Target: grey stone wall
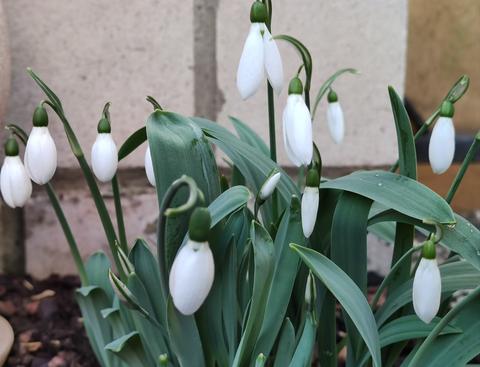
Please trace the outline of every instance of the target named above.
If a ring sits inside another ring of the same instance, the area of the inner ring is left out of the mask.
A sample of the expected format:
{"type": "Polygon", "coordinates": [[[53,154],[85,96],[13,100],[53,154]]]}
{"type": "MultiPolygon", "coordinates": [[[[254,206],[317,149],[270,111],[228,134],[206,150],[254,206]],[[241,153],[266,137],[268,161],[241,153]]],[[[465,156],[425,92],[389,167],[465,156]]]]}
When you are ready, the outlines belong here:
{"type": "MultiPolygon", "coordinates": [[[[165,108],[188,115],[194,114],[218,120],[224,125],[229,114],[244,120],[266,138],[267,128],[265,93],[261,91],[250,100],[242,103],[235,86],[235,71],[249,24],[250,1],[230,0],[138,0],[46,0],[42,1],[8,0],[4,2],[10,36],[12,67],[12,86],[8,110],[8,120],[29,127],[32,111],[43,96],[24,71],[30,65],[61,97],[67,115],[78,134],[87,156],[96,133],[95,127],[105,101],[112,101],[113,134],[118,144],[143,123],[151,108],[143,99],[150,94],[155,96],[165,108]]],[[[273,34],[286,33],[299,38],[311,49],[314,60],[313,94],[324,79],[340,67],[355,67],[363,73],[359,76],[345,76],[335,84],[345,111],[347,133],[344,145],[336,146],[329,139],[324,118],[325,106],[321,106],[315,125],[315,139],[321,147],[326,166],[340,167],[385,165],[394,160],[397,151],[386,86],[392,83],[402,95],[404,86],[407,9],[407,0],[342,0],[331,2],[304,0],[293,1],[275,0],[273,34]]],[[[95,210],[59,122],[52,118],[52,129],[59,148],[59,168],[54,181],[84,257],[98,248],[106,248],[106,242],[95,210]]],[[[46,276],[52,272],[67,273],[74,272],[67,245],[43,189],[36,186],[32,200],[25,207],[27,270],[36,276],[46,276]]],[[[144,151],[144,146],[120,165],[120,177],[129,240],[142,236],[153,239],[157,207],[154,191],[148,184],[142,169],[144,151]]],[[[285,44],[280,44],[288,80],[299,66],[298,56],[285,44]]],[[[281,120],[281,112],[286,96],[286,89],[277,100],[277,120],[281,120]]],[[[109,185],[101,187],[112,210],[109,185]]],[[[280,162],[289,165],[279,143],[280,162]]]]}

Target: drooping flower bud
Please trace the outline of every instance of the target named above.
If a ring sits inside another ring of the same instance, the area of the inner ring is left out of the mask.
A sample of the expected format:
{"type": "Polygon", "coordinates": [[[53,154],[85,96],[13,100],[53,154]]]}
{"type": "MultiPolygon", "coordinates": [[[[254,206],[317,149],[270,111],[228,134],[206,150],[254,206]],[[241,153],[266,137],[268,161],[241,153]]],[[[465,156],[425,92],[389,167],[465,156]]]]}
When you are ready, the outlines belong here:
{"type": "Polygon", "coordinates": [[[305,165],[309,165],[312,160],[313,152],[312,123],[310,112],[304,101],[302,94],[303,92],[303,87],[299,78],[296,77],[291,80],[289,87],[289,94],[286,106],[283,113],[283,137],[285,149],[288,157],[293,164],[298,167],[305,165]]]}
{"type": "Polygon", "coordinates": [[[145,165],[145,169],[147,178],[150,184],[154,187],[156,186],[155,177],[153,167],[153,163],[149,146],[147,146],[147,149],[145,153],[145,160],[144,158],[145,165]]]}
{"type": "Polygon", "coordinates": [[[33,121],[33,127],[31,131],[26,145],[24,158],[25,166],[30,177],[36,184],[43,185],[50,181],[56,171],[57,165],[57,152],[55,143],[48,129],[48,115],[45,109],[41,104],[34,110],[33,121]]]}
{"type": "Polygon", "coordinates": [[[5,144],[5,157],[0,174],[0,187],[3,198],[10,208],[22,207],[30,197],[32,192],[32,185],[28,174],[19,156],[19,149],[17,141],[14,137],[10,137],[5,144]]]}
{"type": "Polygon", "coordinates": [[[190,315],[196,312],[201,306],[208,295],[213,284],[215,268],[213,255],[208,243],[208,239],[211,222],[211,217],[207,208],[196,208],[191,216],[189,226],[189,238],[186,244],[178,252],[172,265],[169,277],[169,287],[173,302],[176,308],[184,315],[190,315]]]}
{"type": "Polygon", "coordinates": [[[335,143],[339,144],[343,141],[345,129],[344,124],[344,118],[342,109],[340,104],[338,101],[338,97],[336,93],[331,89],[327,97],[328,101],[327,114],[327,120],[330,134],[335,143]]]}
{"type": "Polygon", "coordinates": [[[272,170],[272,171],[263,184],[259,192],[258,196],[261,201],[265,201],[268,197],[270,197],[277,186],[279,182],[281,177],[281,173],[275,170],[272,170]]]}
{"type": "Polygon", "coordinates": [[[452,118],[454,114],[454,107],[452,103],[448,101],[443,101],[440,112],[440,116],[433,129],[432,132],[429,145],[429,159],[433,172],[437,174],[442,174],[449,168],[453,160],[455,151],[455,131],[452,118]]]}
{"type": "Polygon", "coordinates": [[[97,131],[98,133],[95,141],[92,147],[91,154],[92,168],[95,175],[100,182],[110,182],[116,173],[118,164],[118,154],[117,147],[112,137],[110,123],[104,115],[98,123],[97,131]]]}
{"type": "Polygon", "coordinates": [[[414,310],[418,317],[424,322],[428,324],[437,314],[440,306],[441,294],[441,278],[440,273],[436,259],[436,255],[434,239],[431,239],[427,241],[422,250],[422,257],[415,274],[413,285],[413,295],[412,295],[414,310]]]}
{"type": "Polygon", "coordinates": [[[260,1],[255,1],[252,6],[250,15],[251,25],[249,33],[245,42],[237,71],[237,87],[243,100],[255,94],[263,81],[266,72],[269,82],[278,95],[283,87],[283,66],[280,54],[276,43],[265,24],[268,18],[267,7],[260,1]]]}
{"type": "Polygon", "coordinates": [[[313,168],[308,171],[306,179],[306,186],[302,198],[301,212],[302,226],[303,232],[305,237],[309,238],[312,233],[315,226],[317,216],[319,201],[319,185],[320,181],[317,169],[313,168]]]}

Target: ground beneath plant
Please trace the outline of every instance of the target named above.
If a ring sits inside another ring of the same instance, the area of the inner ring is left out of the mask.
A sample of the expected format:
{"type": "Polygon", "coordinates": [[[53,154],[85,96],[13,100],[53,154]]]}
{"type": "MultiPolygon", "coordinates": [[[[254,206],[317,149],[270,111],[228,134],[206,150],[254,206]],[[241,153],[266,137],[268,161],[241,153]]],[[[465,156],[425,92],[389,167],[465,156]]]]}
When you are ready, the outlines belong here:
{"type": "Polygon", "coordinates": [[[0,312],[11,324],[15,333],[15,343],[5,366],[18,367],[92,367],[98,366],[83,327],[80,311],[74,297],[74,290],[79,287],[80,283],[77,277],[71,276],[64,277],[52,276],[47,279],[39,281],[28,277],[16,277],[0,275],[0,312]]]}

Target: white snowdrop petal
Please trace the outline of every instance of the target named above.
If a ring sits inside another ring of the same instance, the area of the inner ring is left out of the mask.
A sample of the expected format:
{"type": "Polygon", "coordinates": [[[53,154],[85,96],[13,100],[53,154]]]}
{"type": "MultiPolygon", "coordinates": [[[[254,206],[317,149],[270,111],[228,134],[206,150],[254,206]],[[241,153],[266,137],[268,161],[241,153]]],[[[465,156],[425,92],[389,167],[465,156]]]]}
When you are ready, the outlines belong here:
{"type": "Polygon", "coordinates": [[[208,243],[201,243],[189,240],[185,246],[180,249],[173,263],[169,278],[169,286],[174,305],[183,315],[190,315],[196,312],[202,305],[209,293],[213,283],[214,277],[214,259],[208,243]]]}
{"type": "Polygon", "coordinates": [[[145,169],[148,181],[154,187],[156,186],[155,179],[155,177],[153,167],[153,162],[151,156],[150,147],[148,146],[146,151],[145,154],[145,169]]]}
{"type": "Polygon", "coordinates": [[[42,185],[50,181],[56,171],[57,163],[57,152],[55,143],[47,127],[33,127],[30,134],[26,145],[24,158],[25,166],[30,177],[35,183],[42,185]]]}
{"type": "Polygon", "coordinates": [[[310,113],[304,101],[301,97],[294,106],[290,117],[290,121],[287,122],[287,141],[290,148],[297,161],[302,165],[308,165],[312,161],[313,154],[312,126],[310,113]]]}
{"type": "Polygon", "coordinates": [[[313,231],[315,224],[317,216],[319,201],[319,189],[316,187],[310,187],[306,186],[302,197],[301,210],[301,216],[303,233],[306,238],[309,238],[313,231]]]}
{"type": "Polygon", "coordinates": [[[341,106],[339,102],[333,102],[328,104],[327,111],[327,120],[330,134],[335,143],[339,144],[343,141],[345,128],[344,125],[344,119],[343,112],[341,106]]]}
{"type": "Polygon", "coordinates": [[[287,101],[286,107],[284,108],[283,115],[283,138],[285,150],[289,159],[295,166],[299,167],[302,163],[298,160],[293,151],[290,144],[288,137],[288,131],[291,130],[294,122],[292,117],[293,113],[293,108],[298,98],[302,97],[293,94],[288,96],[287,101]]]}
{"type": "Polygon", "coordinates": [[[110,133],[99,133],[94,144],[93,143],[91,154],[92,168],[95,175],[100,182],[109,182],[114,176],[116,172],[118,164],[118,153],[116,145],[110,133]]]}
{"type": "Polygon", "coordinates": [[[281,177],[281,173],[277,172],[270,177],[266,181],[261,188],[259,195],[260,199],[264,200],[271,196],[277,185],[281,177]]]}
{"type": "Polygon", "coordinates": [[[268,30],[265,25],[263,38],[264,46],[265,68],[267,76],[269,81],[278,96],[283,88],[284,79],[283,66],[281,56],[277,46],[276,41],[272,39],[272,36],[268,30]]]}
{"type": "Polygon", "coordinates": [[[22,207],[30,197],[32,192],[32,185],[28,174],[19,156],[6,156],[0,172],[0,187],[3,198],[8,205],[13,208],[18,207],[22,207]]]}
{"type": "Polygon", "coordinates": [[[429,158],[432,169],[434,173],[439,174],[444,173],[450,166],[454,158],[455,146],[455,132],[452,119],[447,117],[440,117],[434,127],[431,136],[429,146],[429,158]]]}
{"type": "Polygon", "coordinates": [[[265,68],[264,63],[264,46],[261,32],[264,27],[264,23],[252,23],[246,40],[244,46],[237,71],[237,87],[241,96],[244,100],[253,95],[257,91],[264,79],[264,72],[265,68]]]}
{"type": "Polygon", "coordinates": [[[422,258],[416,271],[413,284],[413,304],[415,312],[421,320],[428,324],[436,315],[440,307],[441,291],[441,278],[436,259],[428,259],[422,258]]]}

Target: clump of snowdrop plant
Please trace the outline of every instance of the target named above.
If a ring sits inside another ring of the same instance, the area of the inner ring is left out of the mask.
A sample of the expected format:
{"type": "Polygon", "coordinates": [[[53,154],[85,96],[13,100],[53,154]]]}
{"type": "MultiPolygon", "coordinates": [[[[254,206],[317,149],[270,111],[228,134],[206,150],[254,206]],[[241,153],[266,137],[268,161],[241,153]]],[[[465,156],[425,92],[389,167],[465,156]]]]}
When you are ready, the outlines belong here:
{"type": "Polygon", "coordinates": [[[333,141],[341,143],[344,133],[343,114],[334,91],[335,79],[356,70],[349,68],[339,70],[322,83],[315,98],[309,98],[314,74],[312,55],[304,44],[288,34],[271,35],[272,2],[254,1],[250,16],[250,31],[241,54],[236,81],[242,99],[253,96],[268,76],[267,97],[269,144],[265,144],[248,123],[231,117],[237,135],[216,122],[164,110],[152,96],[146,97],[154,109],[118,149],[111,136],[108,103],[102,113],[89,164],[58,96],[29,68],[28,73],[48,97],[34,113],[34,127],[29,135],[17,125],[10,124],[1,173],[1,192],[6,204],[13,208],[24,206],[31,194],[31,178],[46,190],[63,229],[82,284],[75,294],[92,348],[101,367],[164,366],[173,367],[242,366],[336,366],[341,363],[349,367],[392,365],[399,362],[412,366],[464,366],[479,354],[478,331],[480,308],[480,231],[449,206],[480,146],[478,133],[445,198],[418,182],[415,140],[433,126],[429,157],[435,173],[444,172],[452,162],[454,143],[453,106],[469,88],[469,77],[461,76],[415,136],[401,98],[392,87],[387,88],[396,128],[399,157],[389,170],[363,170],[333,179],[322,176],[322,149],[312,131],[312,115],[323,99],[327,98],[327,118],[333,141]],[[100,251],[82,260],[79,247],[55,189],[50,182],[55,171],[54,144],[48,132],[46,108],[54,112],[63,126],[71,149],[86,180],[101,221],[110,257],[100,251]],[[121,175],[122,160],[133,153],[144,157],[147,180],[155,188],[158,211],[157,237],[150,243],[140,237],[129,243],[123,214],[121,189],[117,175],[121,175]],[[367,234],[379,236],[393,245],[391,268],[371,298],[367,298],[367,234]],[[297,68],[285,72],[296,76],[291,80],[282,116],[276,116],[274,90],[280,92],[283,82],[283,67],[276,41],[284,42],[297,50],[301,58],[290,60],[297,68]],[[283,146],[289,161],[277,162],[276,134],[282,117],[283,146]],[[224,153],[229,168],[218,169],[213,146],[224,153]],[[440,245],[451,254],[450,258],[438,266],[435,250],[440,245]],[[18,141],[27,145],[28,170],[23,166],[18,141]],[[413,246],[417,232],[429,237],[423,246],[413,246]],[[470,290],[466,297],[454,300],[457,290],[470,290]],[[411,261],[421,254],[417,268],[411,261]],[[111,185],[98,185],[96,178],[111,185]]]}

